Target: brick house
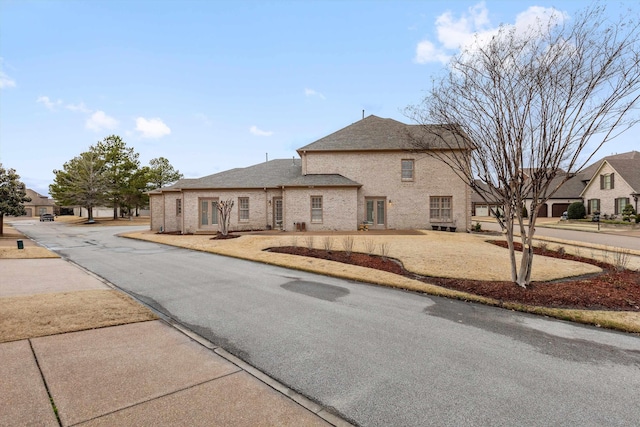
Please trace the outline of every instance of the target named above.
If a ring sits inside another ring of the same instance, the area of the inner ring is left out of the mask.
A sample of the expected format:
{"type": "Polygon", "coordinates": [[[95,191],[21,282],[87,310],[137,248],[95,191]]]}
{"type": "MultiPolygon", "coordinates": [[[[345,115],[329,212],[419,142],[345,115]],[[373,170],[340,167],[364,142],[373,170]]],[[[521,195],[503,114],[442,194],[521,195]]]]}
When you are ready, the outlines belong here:
{"type": "MultiPolygon", "coordinates": [[[[158,231],[188,233],[217,232],[219,220],[215,205],[218,201],[231,199],[235,204],[231,215],[230,230],[280,229],[285,230],[303,229],[313,231],[338,231],[355,230],[364,225],[371,229],[416,229],[437,226],[455,227],[457,231],[467,231],[470,226],[471,199],[468,187],[445,164],[423,151],[415,151],[413,142],[424,129],[417,125],[407,125],[391,119],[380,118],[372,115],[297,150],[300,158],[273,160],[244,168],[239,168],[196,179],[183,179],[170,186],[150,191],[151,229],[158,231]]],[[[431,147],[445,149],[434,142],[431,147]]]]}
{"type": "Polygon", "coordinates": [[[54,210],[55,204],[54,200],[40,194],[33,190],[26,188],[26,193],[27,197],[31,198],[31,201],[23,203],[25,208],[26,212],[25,216],[32,217],[38,217],[43,214],[54,214],[54,210]]]}
{"type": "Polygon", "coordinates": [[[637,213],[640,194],[640,152],[635,151],[605,157],[585,169],[581,177],[585,185],[580,195],[583,199],[588,215],[598,212],[602,215],[619,217],[626,204],[632,204],[637,213]]]}

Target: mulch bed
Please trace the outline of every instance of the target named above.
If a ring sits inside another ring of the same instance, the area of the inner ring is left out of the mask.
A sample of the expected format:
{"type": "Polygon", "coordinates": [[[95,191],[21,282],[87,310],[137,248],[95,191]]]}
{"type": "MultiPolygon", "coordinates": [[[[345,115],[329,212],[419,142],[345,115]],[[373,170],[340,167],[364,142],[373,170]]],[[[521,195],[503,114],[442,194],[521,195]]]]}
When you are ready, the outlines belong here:
{"type": "MultiPolygon", "coordinates": [[[[494,299],[500,301],[555,308],[630,311],[640,312],[640,272],[628,270],[617,271],[612,265],[590,259],[541,248],[534,248],[535,256],[546,256],[588,263],[603,268],[603,273],[583,277],[549,282],[533,282],[526,290],[511,282],[488,281],[419,276],[404,269],[400,261],[386,257],[361,253],[347,253],[343,251],[330,251],[301,247],[287,246],[266,249],[272,252],[283,253],[318,258],[377,269],[401,275],[443,287],[494,299]]],[[[492,241],[499,246],[506,247],[506,241],[492,241]]],[[[516,242],[515,250],[522,250],[516,242]]]]}

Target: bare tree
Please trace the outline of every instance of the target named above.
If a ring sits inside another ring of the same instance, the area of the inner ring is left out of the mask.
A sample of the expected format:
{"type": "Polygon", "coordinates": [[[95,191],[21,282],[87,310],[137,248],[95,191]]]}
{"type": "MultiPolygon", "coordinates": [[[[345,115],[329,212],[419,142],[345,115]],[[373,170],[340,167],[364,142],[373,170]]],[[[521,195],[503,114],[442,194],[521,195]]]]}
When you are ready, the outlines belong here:
{"type": "Polygon", "coordinates": [[[499,221],[509,245],[512,281],[523,287],[530,285],[533,255],[532,243],[539,206],[544,203],[574,174],[585,166],[602,146],[637,123],[637,110],[640,94],[640,25],[634,12],[618,22],[611,22],[604,16],[604,6],[596,5],[585,10],[569,22],[558,13],[523,32],[503,25],[489,42],[482,43],[477,39],[473,46],[461,52],[450,61],[448,70],[419,105],[407,107],[406,114],[421,126],[429,137],[415,140],[416,148],[428,149],[434,140],[452,150],[426,151],[444,162],[487,201],[492,198],[502,204],[504,212],[499,221]],[[518,229],[523,249],[522,258],[518,269],[514,248],[514,229],[518,229]],[[441,138],[428,123],[442,123],[456,138],[441,138]],[[528,224],[524,221],[522,210],[526,199],[531,200],[528,224]],[[469,140],[476,146],[474,151],[458,150],[469,140]]]}
{"type": "Polygon", "coordinates": [[[220,221],[220,232],[223,236],[227,236],[228,234],[230,222],[230,216],[232,209],[234,205],[234,201],[232,199],[228,199],[223,201],[219,201],[216,203],[216,207],[219,213],[220,221]]]}

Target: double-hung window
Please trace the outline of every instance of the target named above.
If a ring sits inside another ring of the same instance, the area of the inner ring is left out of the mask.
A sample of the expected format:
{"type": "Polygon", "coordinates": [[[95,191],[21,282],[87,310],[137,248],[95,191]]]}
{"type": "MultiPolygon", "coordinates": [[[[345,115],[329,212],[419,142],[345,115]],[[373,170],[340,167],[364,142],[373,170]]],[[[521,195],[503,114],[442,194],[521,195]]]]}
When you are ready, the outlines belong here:
{"type": "Polygon", "coordinates": [[[239,197],[238,200],[239,216],[239,220],[240,222],[244,222],[249,221],[249,198],[247,197],[239,197]]]}
{"type": "Polygon", "coordinates": [[[588,202],[588,214],[592,214],[599,213],[600,211],[600,199],[589,199],[588,202]]]}
{"type": "Polygon", "coordinates": [[[604,189],[606,190],[610,189],[614,189],[614,175],[615,174],[612,173],[608,174],[600,175],[600,189],[604,189]]]}
{"type": "Polygon", "coordinates": [[[311,223],[322,223],[323,219],[323,200],[322,196],[311,196],[311,223]]]}
{"type": "Polygon", "coordinates": [[[430,199],[430,220],[434,222],[450,222],[452,218],[452,196],[431,196],[430,199]]]}
{"type": "Polygon", "coordinates": [[[627,204],[629,204],[629,198],[617,198],[615,201],[615,212],[613,212],[617,215],[622,213],[627,204]]]}
{"type": "Polygon", "coordinates": [[[413,159],[402,159],[401,162],[401,180],[404,181],[413,181],[414,179],[414,163],[415,163],[413,159]]]}

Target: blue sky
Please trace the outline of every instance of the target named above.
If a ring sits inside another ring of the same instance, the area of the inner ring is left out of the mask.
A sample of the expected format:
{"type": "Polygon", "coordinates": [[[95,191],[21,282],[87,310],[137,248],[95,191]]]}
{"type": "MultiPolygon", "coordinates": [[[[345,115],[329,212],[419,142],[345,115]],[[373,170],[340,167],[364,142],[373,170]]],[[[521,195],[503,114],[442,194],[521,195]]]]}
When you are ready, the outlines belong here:
{"type": "MultiPolygon", "coordinates": [[[[0,0],[0,163],[17,171],[27,186],[46,195],[55,170],[108,135],[117,134],[139,153],[142,164],[163,155],[187,177],[198,177],[237,167],[245,167],[268,159],[297,157],[295,150],[360,119],[363,112],[408,122],[402,111],[409,105],[419,103],[433,76],[442,70],[444,61],[475,31],[488,32],[502,23],[510,24],[552,6],[570,16],[590,3],[583,1],[338,1],[144,1],[128,0],[54,1],[0,0]]],[[[636,128],[602,148],[602,155],[639,149],[636,128]]],[[[640,17],[640,5],[633,1],[627,3],[640,17]]],[[[621,9],[607,6],[614,19],[621,9]]]]}

